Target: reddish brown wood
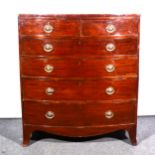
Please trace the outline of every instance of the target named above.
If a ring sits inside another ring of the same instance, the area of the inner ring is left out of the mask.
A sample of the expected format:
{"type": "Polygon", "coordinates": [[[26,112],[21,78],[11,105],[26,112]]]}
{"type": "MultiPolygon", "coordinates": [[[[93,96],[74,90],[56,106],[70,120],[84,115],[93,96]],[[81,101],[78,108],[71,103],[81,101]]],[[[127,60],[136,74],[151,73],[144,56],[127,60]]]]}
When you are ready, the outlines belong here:
{"type": "Polygon", "coordinates": [[[112,19],[109,21],[108,19],[104,20],[100,21],[102,20],[84,21],[82,23],[82,35],[85,36],[94,36],[111,35],[137,35],[138,30],[138,26],[139,20],[138,21],[135,17],[135,19],[112,19]],[[116,27],[116,31],[114,33],[110,34],[107,32],[106,31],[106,27],[108,24],[112,24],[116,27]]]}
{"type": "MultiPolygon", "coordinates": [[[[56,135],[58,135],[70,137],[81,137],[79,138],[86,137],[91,137],[99,135],[102,135],[107,133],[112,132],[119,130],[126,130],[133,127],[134,125],[133,123],[130,123],[126,124],[112,125],[94,126],[82,126],[78,127],[70,126],[46,126],[40,125],[42,126],[37,125],[33,125],[27,124],[24,125],[25,133],[33,133],[35,131],[42,131],[55,134],[56,135]]],[[[23,139],[24,145],[24,146],[28,146],[29,145],[30,137],[23,137],[26,139],[23,139]],[[29,139],[28,141],[26,140],[29,139]]]]}
{"type": "Polygon", "coordinates": [[[79,47],[82,54],[89,55],[97,55],[102,56],[107,55],[105,56],[114,55],[132,55],[137,54],[138,51],[137,44],[138,41],[136,37],[132,38],[128,37],[119,37],[113,36],[110,38],[109,39],[107,35],[106,38],[103,39],[101,38],[90,37],[90,38],[85,37],[80,40],[80,47],[79,47]],[[106,47],[106,45],[109,43],[113,43],[115,45],[116,49],[112,52],[107,52],[106,47]]]}
{"type": "Polygon", "coordinates": [[[23,119],[23,145],[28,145],[32,132],[40,130],[59,135],[73,137],[87,137],[106,133],[122,129],[128,130],[132,145],[136,144],[137,105],[138,91],[138,82],[139,42],[139,15],[103,15],[20,15],[19,20],[20,67],[21,87],[22,111],[23,119]],[[49,22],[54,27],[54,31],[48,34],[43,31],[43,26],[49,22]],[[54,51],[47,53],[42,49],[45,43],[53,44],[54,51]],[[116,28],[116,32],[110,34],[105,31],[107,24],[113,24],[116,28]],[[50,110],[55,112],[55,117],[51,120],[45,119],[45,113],[50,110]],[[115,51],[111,52],[107,52],[105,46],[109,43],[113,43],[116,47],[115,51]],[[114,72],[108,73],[105,69],[106,64],[113,64],[116,68],[114,72]],[[114,95],[107,95],[104,90],[110,86],[114,87],[115,91],[114,95]],[[54,69],[52,73],[46,73],[43,68],[48,64],[53,65],[54,69]],[[114,117],[110,119],[105,119],[104,112],[110,110],[114,113],[114,117]],[[49,96],[44,92],[47,87],[51,87],[55,89],[53,95],[49,96]]]}
{"type": "Polygon", "coordinates": [[[67,19],[78,19],[76,18],[80,19],[91,20],[93,19],[94,20],[100,19],[101,20],[107,19],[111,20],[114,19],[135,19],[135,17],[138,21],[140,17],[140,15],[136,14],[119,14],[121,15],[115,14],[51,14],[53,15],[49,14],[44,15],[42,14],[43,15],[33,14],[20,14],[19,16],[19,20],[28,20],[33,19],[37,20],[37,19],[39,20],[44,19],[49,20],[64,19],[62,20],[67,19]]]}
{"type": "MultiPolygon", "coordinates": [[[[32,131],[31,127],[27,126],[24,124],[23,125],[23,145],[24,147],[28,145],[29,144],[32,133],[32,131]]],[[[23,116],[24,116],[24,115],[23,114],[23,116]]]]}
{"type": "Polygon", "coordinates": [[[131,98],[131,99],[136,97],[136,86],[137,80],[134,78],[122,79],[118,79],[114,78],[114,79],[94,80],[83,80],[85,81],[79,80],[62,80],[58,81],[46,80],[38,80],[24,79],[23,82],[23,98],[25,99],[40,100],[101,100],[122,99],[127,99],[131,98]],[[105,91],[107,87],[108,87],[111,86],[115,89],[115,93],[112,95],[107,95],[105,91]],[[47,95],[45,92],[48,87],[50,87],[54,89],[54,91],[53,95],[47,95]]]}
{"type": "Polygon", "coordinates": [[[81,78],[86,77],[94,77],[98,78],[118,76],[120,75],[123,76],[136,76],[137,74],[137,57],[133,56],[134,57],[128,56],[122,56],[120,57],[115,57],[93,58],[76,58],[56,59],[42,58],[26,57],[22,57],[21,60],[21,65],[23,69],[22,75],[25,76],[46,77],[58,77],[56,78],[62,77],[60,78],[67,77],[77,77],[81,78]],[[115,68],[116,69],[112,72],[107,72],[106,67],[109,64],[113,64],[115,68]],[[47,66],[45,65],[50,65],[54,67],[53,71],[49,73],[43,69],[47,66]],[[126,61],[128,61],[127,65],[126,61]]]}
{"type": "Polygon", "coordinates": [[[22,35],[29,35],[42,34],[46,36],[57,37],[62,37],[66,36],[66,35],[71,37],[72,36],[78,36],[79,28],[79,21],[77,20],[41,20],[35,19],[33,20],[22,20],[21,19],[20,24],[21,22],[19,32],[22,35]],[[48,34],[44,32],[44,26],[48,23],[54,27],[53,32],[48,34]]]}
{"type": "Polygon", "coordinates": [[[132,145],[137,145],[136,132],[137,129],[136,124],[130,128],[127,129],[129,130],[127,130],[131,141],[132,145]]]}
{"type": "Polygon", "coordinates": [[[104,39],[100,38],[93,38],[67,39],[43,39],[27,38],[23,38],[20,40],[21,46],[21,55],[25,56],[51,56],[49,57],[56,56],[74,56],[93,55],[98,55],[102,56],[106,55],[107,56],[115,54],[115,55],[126,54],[126,55],[137,54],[138,49],[137,45],[138,41],[137,38],[128,38],[128,37],[123,39],[121,38],[109,38],[104,39]],[[43,50],[43,46],[47,43],[52,44],[54,48],[52,52],[46,52],[43,50]],[[105,48],[108,43],[112,43],[116,46],[116,50],[112,52],[107,52],[106,48],[105,48]]]}
{"type": "Polygon", "coordinates": [[[46,39],[41,39],[27,38],[23,38],[20,40],[21,46],[21,55],[34,56],[58,56],[71,55],[75,55],[77,50],[78,44],[78,39],[46,39]],[[43,50],[43,46],[48,43],[53,45],[53,51],[51,52],[46,52],[43,50]]]}
{"type": "Polygon", "coordinates": [[[50,104],[49,102],[24,102],[24,123],[27,124],[41,125],[56,126],[97,126],[121,124],[133,123],[135,119],[135,116],[133,115],[132,114],[135,109],[135,106],[136,102],[132,101],[116,103],[115,104],[111,102],[112,103],[101,102],[91,101],[93,102],[89,102],[89,104],[85,104],[85,102],[81,102],[80,104],[73,103],[71,102],[67,103],[67,102],[54,103],[50,104]],[[114,113],[114,117],[108,120],[105,116],[105,112],[109,110],[109,109],[114,113]],[[48,111],[50,111],[54,112],[55,116],[53,119],[47,119],[45,116],[48,111]]]}

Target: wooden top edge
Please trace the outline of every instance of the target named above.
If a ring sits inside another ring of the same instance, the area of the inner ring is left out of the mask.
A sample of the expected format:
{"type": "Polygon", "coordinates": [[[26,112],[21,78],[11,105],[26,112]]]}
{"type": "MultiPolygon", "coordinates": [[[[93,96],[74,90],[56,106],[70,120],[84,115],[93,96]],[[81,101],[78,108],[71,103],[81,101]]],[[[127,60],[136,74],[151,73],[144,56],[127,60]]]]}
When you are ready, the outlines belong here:
{"type": "Polygon", "coordinates": [[[140,16],[140,14],[19,14],[18,17],[20,19],[29,19],[38,18],[42,18],[49,19],[47,18],[54,19],[61,19],[66,18],[77,19],[75,18],[82,19],[99,19],[112,18],[110,19],[115,18],[139,18],[140,16]]]}

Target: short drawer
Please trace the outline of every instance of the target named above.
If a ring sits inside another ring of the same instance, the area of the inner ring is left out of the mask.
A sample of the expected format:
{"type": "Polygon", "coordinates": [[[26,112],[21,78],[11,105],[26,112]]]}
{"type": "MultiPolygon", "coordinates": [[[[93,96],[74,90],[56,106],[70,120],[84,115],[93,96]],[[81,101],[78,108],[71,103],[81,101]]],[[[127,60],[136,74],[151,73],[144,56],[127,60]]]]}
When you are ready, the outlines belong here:
{"type": "Polygon", "coordinates": [[[21,20],[19,22],[19,31],[20,35],[42,35],[54,37],[65,37],[78,36],[79,34],[79,21],[77,20],[47,20],[36,18],[37,19],[21,20]]]}
{"type": "Polygon", "coordinates": [[[137,64],[137,57],[125,56],[120,56],[118,57],[108,57],[92,59],[89,58],[81,59],[70,58],[66,59],[55,59],[43,58],[39,58],[21,57],[21,63],[22,73],[21,71],[22,76],[47,77],[55,77],[59,78],[68,77],[90,78],[94,77],[98,78],[102,78],[106,76],[136,76],[138,67],[137,64]]]}
{"type": "Polygon", "coordinates": [[[130,123],[134,123],[136,118],[135,116],[136,112],[136,102],[134,101],[128,101],[126,102],[113,103],[99,102],[89,102],[91,103],[83,102],[85,103],[81,102],[80,103],[76,102],[62,102],[56,103],[52,102],[24,102],[23,105],[23,113],[24,123],[27,124],[39,125],[58,126],[93,126],[97,125],[98,126],[120,124],[130,123]]]}
{"type": "Polygon", "coordinates": [[[137,79],[135,78],[129,78],[125,79],[119,78],[110,78],[112,79],[96,80],[60,80],[38,79],[23,79],[22,85],[23,87],[23,99],[26,100],[106,100],[121,99],[125,99],[136,98],[137,96],[137,79]]]}
{"type": "Polygon", "coordinates": [[[139,20],[136,18],[129,19],[121,18],[113,18],[113,19],[95,20],[88,20],[82,21],[82,32],[83,36],[95,36],[112,35],[134,35],[138,34],[138,24],[139,20]]]}

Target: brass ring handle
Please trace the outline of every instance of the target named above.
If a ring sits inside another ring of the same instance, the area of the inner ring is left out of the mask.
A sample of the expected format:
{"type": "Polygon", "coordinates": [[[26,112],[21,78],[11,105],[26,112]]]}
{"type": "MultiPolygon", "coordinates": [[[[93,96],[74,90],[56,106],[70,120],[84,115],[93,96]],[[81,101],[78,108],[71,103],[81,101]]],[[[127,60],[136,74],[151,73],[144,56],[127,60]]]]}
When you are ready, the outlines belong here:
{"type": "Polygon", "coordinates": [[[114,33],[116,31],[116,27],[112,24],[110,24],[105,27],[107,28],[105,28],[108,33],[114,33]]]}
{"type": "Polygon", "coordinates": [[[46,118],[49,119],[53,119],[55,116],[54,112],[50,111],[47,111],[45,115],[46,118]]]}
{"type": "Polygon", "coordinates": [[[45,52],[51,52],[53,49],[53,45],[52,44],[48,44],[48,43],[44,45],[43,48],[45,52]]]}
{"type": "Polygon", "coordinates": [[[54,29],[52,25],[49,24],[51,23],[47,23],[44,27],[43,29],[45,33],[51,33],[54,29]]]}
{"type": "Polygon", "coordinates": [[[105,117],[108,119],[110,119],[114,117],[114,113],[110,110],[109,110],[105,112],[105,117]]]}
{"type": "Polygon", "coordinates": [[[48,64],[44,67],[44,71],[48,73],[51,73],[54,69],[54,67],[48,64]]]}
{"type": "Polygon", "coordinates": [[[109,64],[105,66],[106,71],[109,72],[113,72],[115,70],[115,66],[113,64],[109,64]]]}
{"type": "Polygon", "coordinates": [[[45,93],[48,95],[53,95],[53,94],[55,90],[53,88],[49,87],[47,89],[46,87],[45,93]]]}
{"type": "Polygon", "coordinates": [[[112,43],[108,43],[106,46],[106,50],[109,52],[111,52],[115,50],[116,48],[114,44],[112,43]]]}
{"type": "Polygon", "coordinates": [[[110,86],[111,87],[107,87],[105,91],[107,95],[113,95],[115,93],[115,89],[114,88],[110,86]]]}

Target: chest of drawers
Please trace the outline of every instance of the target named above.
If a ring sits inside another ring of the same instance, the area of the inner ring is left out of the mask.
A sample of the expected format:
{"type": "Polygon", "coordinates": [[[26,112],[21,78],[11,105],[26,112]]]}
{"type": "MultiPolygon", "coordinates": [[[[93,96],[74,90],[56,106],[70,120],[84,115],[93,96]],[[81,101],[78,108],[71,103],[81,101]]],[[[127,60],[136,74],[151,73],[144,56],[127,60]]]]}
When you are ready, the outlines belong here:
{"type": "Polygon", "coordinates": [[[137,106],[138,88],[139,37],[139,15],[19,15],[19,38],[20,60],[21,93],[23,124],[23,144],[28,146],[30,138],[32,132],[37,131],[43,131],[62,136],[77,137],[87,137],[99,135],[118,130],[127,130],[130,138],[133,145],[136,145],[137,106]]]}

